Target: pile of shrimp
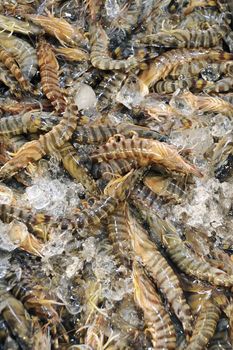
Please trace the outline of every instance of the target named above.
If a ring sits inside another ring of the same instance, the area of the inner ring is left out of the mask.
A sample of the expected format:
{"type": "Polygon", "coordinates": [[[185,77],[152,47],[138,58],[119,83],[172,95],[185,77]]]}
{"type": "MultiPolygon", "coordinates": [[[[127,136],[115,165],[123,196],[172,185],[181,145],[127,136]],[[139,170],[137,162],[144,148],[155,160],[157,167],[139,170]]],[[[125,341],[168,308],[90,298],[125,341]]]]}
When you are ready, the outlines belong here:
{"type": "Polygon", "coordinates": [[[231,1],[223,0],[16,0],[1,0],[0,7],[0,224],[2,229],[0,271],[0,349],[38,350],[61,349],[117,350],[130,349],[178,350],[233,349],[233,241],[231,236],[233,155],[233,25],[231,1]]]}

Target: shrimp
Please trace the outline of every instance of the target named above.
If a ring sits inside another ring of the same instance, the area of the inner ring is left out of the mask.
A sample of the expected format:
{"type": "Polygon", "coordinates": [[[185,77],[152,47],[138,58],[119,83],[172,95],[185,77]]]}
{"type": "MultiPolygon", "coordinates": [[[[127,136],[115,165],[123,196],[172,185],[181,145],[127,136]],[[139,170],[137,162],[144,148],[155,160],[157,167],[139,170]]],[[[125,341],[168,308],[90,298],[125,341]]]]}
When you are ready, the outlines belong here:
{"type": "Polygon", "coordinates": [[[198,315],[194,326],[194,330],[192,335],[186,348],[186,350],[202,350],[208,343],[214,334],[221,312],[220,308],[210,299],[203,302],[202,307],[198,315]]]}
{"type": "Polygon", "coordinates": [[[210,263],[204,260],[197,255],[192,252],[185,244],[179,236],[174,227],[169,223],[160,219],[159,216],[155,217],[154,212],[153,215],[148,214],[148,221],[156,236],[160,236],[162,243],[166,248],[167,252],[171,259],[177,266],[180,270],[184,272],[188,275],[192,276],[198,279],[206,281],[216,286],[220,286],[229,287],[233,285],[233,275],[230,275],[218,268],[213,267],[210,263]]]}
{"type": "Polygon", "coordinates": [[[2,118],[0,120],[0,135],[4,135],[9,136],[19,135],[25,133],[36,133],[38,130],[47,131],[51,130],[53,126],[58,123],[58,118],[49,114],[38,111],[31,111],[24,114],[2,118]]]}
{"type": "Polygon", "coordinates": [[[65,98],[64,93],[61,89],[59,85],[59,78],[58,73],[59,69],[59,65],[55,56],[52,49],[51,45],[44,40],[40,39],[37,52],[38,56],[38,61],[40,72],[42,88],[43,92],[57,111],[63,113],[66,107],[67,102],[65,98]]]}
{"type": "Polygon", "coordinates": [[[30,162],[39,160],[46,154],[51,154],[56,153],[58,149],[62,147],[65,142],[69,140],[76,127],[78,121],[79,115],[77,108],[74,104],[69,104],[66,110],[60,123],[53,127],[49,132],[44,135],[41,135],[38,140],[31,141],[22,146],[18,151],[15,156],[4,165],[0,170],[0,178],[7,178],[14,175],[16,173],[21,169],[26,167],[30,162]]]}
{"type": "Polygon", "coordinates": [[[230,31],[230,27],[226,24],[222,23],[220,25],[218,24],[213,25],[209,28],[205,30],[199,30],[193,29],[195,30],[183,29],[176,29],[158,32],[158,33],[145,36],[141,41],[145,44],[154,45],[163,45],[167,47],[178,48],[208,48],[216,46],[225,35],[230,31]]]}
{"type": "Polygon", "coordinates": [[[0,15],[0,26],[2,29],[11,33],[15,33],[13,32],[24,34],[26,35],[33,34],[37,35],[42,33],[43,32],[40,27],[37,26],[28,22],[24,22],[13,17],[8,16],[0,15]]]}
{"type": "Polygon", "coordinates": [[[18,63],[23,75],[29,80],[36,74],[38,66],[36,51],[28,42],[17,37],[12,36],[8,36],[7,34],[1,32],[0,35],[0,45],[3,49],[7,51],[16,59],[17,63],[18,63]]]}
{"type": "Polygon", "coordinates": [[[154,85],[158,81],[165,78],[174,68],[181,64],[189,62],[193,60],[205,59],[218,60],[233,60],[233,54],[219,51],[211,49],[204,49],[200,48],[198,49],[175,49],[164,53],[156,58],[150,65],[148,69],[142,72],[139,76],[143,83],[150,87],[154,85]]]}
{"type": "MultiPolygon", "coordinates": [[[[0,60],[9,70],[12,75],[18,82],[22,88],[23,90],[32,92],[32,87],[29,82],[24,76],[18,66],[15,60],[12,55],[5,50],[1,48],[0,49],[0,60]]],[[[1,36],[1,32],[0,34],[1,36]]]]}
{"type": "Polygon", "coordinates": [[[113,159],[123,159],[136,160],[139,166],[146,166],[150,164],[159,164],[163,166],[169,170],[174,171],[180,172],[186,174],[190,173],[196,175],[194,176],[202,177],[201,173],[198,169],[191,165],[186,162],[179,154],[177,150],[173,147],[159,141],[141,138],[134,136],[130,139],[126,139],[121,135],[117,135],[109,139],[108,143],[104,145],[99,147],[98,151],[93,155],[92,154],[92,159],[96,159],[99,161],[113,159]]]}
{"type": "Polygon", "coordinates": [[[156,194],[161,197],[169,200],[170,199],[175,200],[177,203],[187,195],[184,189],[184,184],[182,181],[173,179],[168,177],[156,175],[152,173],[148,173],[144,178],[143,181],[144,185],[145,185],[156,194]]]}
{"type": "Polygon", "coordinates": [[[122,70],[127,71],[134,68],[138,65],[137,58],[131,57],[126,60],[114,60],[109,56],[108,47],[109,40],[107,35],[99,23],[98,25],[92,25],[90,29],[91,41],[90,39],[91,47],[91,52],[90,57],[92,65],[97,68],[103,70],[122,70]]]}
{"type": "Polygon", "coordinates": [[[131,240],[132,247],[135,254],[140,257],[141,260],[146,269],[150,274],[155,282],[157,286],[162,292],[167,299],[171,307],[178,318],[182,323],[184,329],[186,333],[190,333],[192,329],[191,323],[192,319],[190,309],[186,301],[177,276],[175,274],[170,266],[167,262],[165,258],[161,255],[156,246],[153,242],[149,240],[147,233],[145,231],[132,216],[128,211],[127,215],[129,226],[129,233],[131,240]]]}
{"type": "Polygon", "coordinates": [[[45,32],[53,36],[64,46],[67,44],[76,47],[78,44],[84,47],[87,45],[87,41],[85,37],[80,28],[73,26],[63,18],[59,18],[55,17],[48,12],[48,16],[36,15],[31,14],[24,17],[39,26],[43,28],[45,32]]]}
{"type": "Polygon", "coordinates": [[[45,223],[49,221],[50,217],[42,213],[32,214],[31,210],[27,209],[23,209],[12,205],[4,204],[0,204],[0,216],[2,221],[8,223],[12,221],[14,219],[19,219],[25,223],[26,224],[36,224],[45,223]]]}
{"type": "Polygon", "coordinates": [[[15,220],[13,220],[10,225],[9,229],[8,234],[12,242],[19,246],[22,249],[32,254],[39,256],[41,256],[42,245],[37,238],[30,233],[28,231],[27,227],[22,223],[15,220]]]}
{"type": "Polygon", "coordinates": [[[136,171],[131,171],[124,176],[115,180],[110,181],[106,187],[104,192],[104,196],[95,202],[93,206],[89,208],[82,211],[82,213],[78,214],[76,219],[74,225],[81,229],[85,228],[91,225],[95,226],[105,219],[108,218],[109,214],[113,213],[117,206],[127,198],[135,185],[138,182],[144,171],[143,169],[139,169],[136,171]]]}
{"type": "Polygon", "coordinates": [[[162,349],[167,350],[171,350],[176,348],[176,337],[175,330],[169,315],[165,309],[159,296],[153,287],[152,283],[146,276],[142,269],[138,263],[134,262],[133,267],[133,273],[134,293],[135,301],[143,311],[144,315],[145,322],[147,327],[147,331],[151,334],[152,339],[153,349],[161,350],[162,349]]]}
{"type": "Polygon", "coordinates": [[[64,168],[68,171],[69,174],[79,182],[92,194],[96,194],[100,193],[95,182],[91,177],[91,176],[81,163],[78,155],[77,152],[73,146],[68,142],[66,142],[59,150],[64,168]]]}
{"type": "Polygon", "coordinates": [[[60,48],[55,48],[55,51],[58,56],[60,56],[64,57],[69,61],[78,61],[76,62],[83,61],[88,61],[89,59],[89,54],[85,51],[79,48],[75,47],[76,48],[58,47],[60,48]]]}

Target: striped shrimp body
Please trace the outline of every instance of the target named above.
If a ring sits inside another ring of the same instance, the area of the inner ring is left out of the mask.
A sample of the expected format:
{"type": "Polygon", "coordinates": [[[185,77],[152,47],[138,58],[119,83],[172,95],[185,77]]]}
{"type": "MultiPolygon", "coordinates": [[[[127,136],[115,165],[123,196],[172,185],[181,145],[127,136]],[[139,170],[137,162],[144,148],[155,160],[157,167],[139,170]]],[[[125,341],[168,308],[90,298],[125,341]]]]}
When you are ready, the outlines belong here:
{"type": "Polygon", "coordinates": [[[9,136],[19,135],[23,133],[35,133],[39,130],[45,131],[49,131],[54,125],[58,123],[58,118],[44,112],[40,112],[36,111],[32,112],[31,111],[24,114],[2,118],[0,120],[0,135],[4,135],[9,136]]]}
{"type": "Polygon", "coordinates": [[[44,93],[54,107],[58,112],[64,112],[66,105],[66,100],[62,91],[59,85],[59,76],[58,78],[59,65],[56,58],[54,53],[50,44],[45,41],[41,39],[39,42],[37,53],[41,79],[42,89],[44,93]]]}
{"type": "Polygon", "coordinates": [[[128,261],[130,256],[129,239],[128,228],[125,211],[125,203],[122,203],[114,212],[109,218],[108,221],[107,229],[108,231],[109,237],[112,243],[114,254],[115,256],[119,258],[119,260],[123,262],[128,261]]]}
{"type": "Polygon", "coordinates": [[[23,209],[12,205],[2,204],[0,204],[0,216],[2,221],[8,223],[12,221],[13,219],[17,219],[25,223],[26,224],[36,224],[45,223],[49,221],[50,219],[51,218],[46,215],[41,213],[33,214],[32,214],[31,210],[27,209],[23,209]]]}
{"type": "Polygon", "coordinates": [[[132,192],[130,198],[136,205],[136,206],[139,210],[142,208],[149,208],[149,209],[154,207],[158,201],[158,195],[156,194],[146,186],[141,184],[138,186],[132,192]]]}
{"type": "Polygon", "coordinates": [[[12,75],[18,82],[22,88],[23,90],[32,92],[32,87],[27,79],[24,77],[15,60],[11,54],[9,52],[2,48],[0,48],[0,61],[5,65],[12,75]]]}
{"type": "Polygon", "coordinates": [[[194,326],[194,330],[192,335],[186,348],[186,350],[201,350],[205,348],[210,340],[214,334],[221,312],[220,308],[211,301],[213,300],[206,300],[203,304],[201,309],[198,315],[194,326]]]}
{"type": "Polygon", "coordinates": [[[64,168],[66,169],[71,176],[79,182],[87,189],[89,193],[96,194],[98,194],[99,191],[95,182],[90,175],[89,175],[87,170],[82,166],[78,155],[77,152],[73,146],[68,142],[66,142],[59,150],[64,168]]]}
{"type": "Polygon", "coordinates": [[[90,53],[91,62],[93,66],[102,70],[122,70],[127,71],[137,66],[137,61],[135,57],[131,57],[126,60],[116,60],[112,59],[109,55],[108,49],[109,39],[103,28],[99,25],[92,25],[90,29],[91,41],[90,39],[91,45],[91,55],[90,53]]]}
{"type": "MultiPolygon", "coordinates": [[[[218,80],[221,74],[226,74],[232,76],[233,74],[233,61],[229,60],[221,62],[217,62],[213,63],[207,60],[193,60],[192,62],[186,63],[182,65],[179,65],[172,70],[169,74],[173,79],[177,79],[181,77],[190,78],[194,76],[199,76],[200,72],[203,77],[203,79],[205,79],[203,74],[208,70],[208,72],[212,71],[211,78],[212,76],[212,81],[218,80]]],[[[211,74],[208,74],[208,79],[210,75],[211,74]]]]}
{"type": "Polygon", "coordinates": [[[0,46],[10,53],[16,60],[19,65],[23,75],[29,80],[36,74],[38,65],[36,51],[28,42],[16,37],[12,36],[8,36],[8,35],[4,33],[0,33],[0,46]]]}
{"type": "Polygon", "coordinates": [[[182,271],[191,276],[201,280],[206,281],[216,286],[221,286],[228,287],[233,286],[233,276],[229,275],[224,271],[214,267],[208,262],[202,259],[198,256],[193,253],[185,244],[181,239],[173,226],[169,223],[160,219],[159,217],[155,218],[153,213],[153,215],[148,215],[148,221],[156,236],[160,236],[163,244],[166,248],[167,252],[172,260],[178,267],[182,271]]]}
{"type": "Polygon", "coordinates": [[[192,329],[191,322],[192,322],[192,318],[189,306],[187,304],[177,276],[175,274],[170,266],[167,262],[165,258],[161,255],[156,246],[152,241],[150,241],[145,231],[136,221],[130,214],[128,214],[129,232],[131,238],[131,242],[134,253],[141,258],[142,262],[146,269],[150,274],[153,278],[157,286],[162,292],[167,299],[171,307],[178,318],[182,323],[184,329],[186,333],[190,333],[192,329]]]}
{"type": "Polygon", "coordinates": [[[232,104],[228,102],[223,100],[222,98],[209,96],[197,96],[197,107],[200,111],[204,112],[208,112],[221,113],[231,117],[233,116],[233,106],[232,104]]]}
{"type": "Polygon", "coordinates": [[[76,47],[74,48],[62,47],[58,47],[60,48],[55,48],[55,49],[57,56],[61,56],[66,58],[67,60],[76,62],[83,61],[88,61],[89,59],[89,55],[86,51],[82,50],[81,49],[76,47]]]}
{"type": "Polygon", "coordinates": [[[17,97],[21,97],[21,92],[19,88],[18,83],[13,76],[9,71],[5,65],[0,61],[0,80],[4,85],[8,87],[11,93],[17,97]]]}
{"type": "Polygon", "coordinates": [[[109,182],[104,191],[104,196],[99,200],[95,202],[93,206],[88,209],[83,210],[82,213],[78,214],[76,219],[75,224],[78,228],[82,229],[92,225],[97,226],[103,220],[109,217],[109,214],[113,213],[117,206],[127,198],[135,185],[138,182],[144,171],[143,169],[140,169],[136,171],[131,171],[124,176],[115,180],[115,179],[109,182]]]}
{"type": "Polygon", "coordinates": [[[112,136],[116,134],[120,134],[124,136],[131,136],[137,133],[141,137],[149,138],[161,141],[166,141],[166,136],[162,135],[159,133],[148,128],[129,123],[121,123],[117,126],[109,125],[105,125],[87,126],[77,127],[72,137],[73,140],[79,143],[84,144],[89,143],[87,144],[103,143],[107,141],[112,136]]]}
{"type": "Polygon", "coordinates": [[[133,169],[137,168],[138,166],[137,162],[134,160],[128,161],[130,160],[122,159],[118,159],[116,160],[110,160],[107,162],[103,162],[96,164],[94,164],[92,171],[94,178],[98,178],[100,177],[106,180],[107,181],[109,181],[114,178],[124,175],[128,172],[129,172],[133,169]]]}
{"type": "Polygon", "coordinates": [[[175,29],[167,31],[162,31],[158,33],[149,35],[143,38],[143,42],[150,45],[157,44],[163,45],[167,47],[188,48],[208,48],[216,46],[220,41],[230,30],[229,26],[224,24],[220,25],[215,24],[211,27],[205,30],[197,30],[179,29],[175,29]]]}
{"type": "Polygon", "coordinates": [[[146,166],[152,164],[159,164],[172,171],[175,171],[187,174],[193,174],[199,177],[203,177],[200,171],[192,165],[188,164],[179,154],[177,150],[173,147],[159,141],[141,138],[135,135],[130,139],[126,139],[121,135],[117,135],[114,137],[110,138],[107,144],[100,146],[96,154],[91,157],[100,161],[104,160],[115,159],[123,159],[136,160],[139,166],[146,166]]]}
{"type": "Polygon", "coordinates": [[[97,97],[98,101],[97,108],[100,110],[102,110],[109,106],[109,101],[114,100],[115,96],[118,92],[120,89],[122,84],[126,78],[126,74],[121,72],[115,72],[114,74],[110,73],[111,74],[106,74],[103,79],[100,83],[97,90],[97,97]]]}
{"type": "Polygon", "coordinates": [[[158,350],[171,350],[176,348],[176,337],[175,330],[169,315],[165,309],[159,295],[158,295],[149,279],[147,277],[138,263],[134,262],[133,267],[133,273],[134,295],[135,300],[139,307],[143,310],[145,322],[147,327],[147,329],[150,333],[152,338],[153,349],[158,350]]]}
{"type": "Polygon", "coordinates": [[[195,95],[188,91],[189,92],[183,92],[172,97],[170,104],[174,111],[174,112],[184,114],[185,116],[187,108],[195,110],[199,110],[203,112],[221,113],[231,117],[233,112],[233,108],[232,104],[226,101],[221,98],[213,96],[195,95]]]}
{"type": "Polygon", "coordinates": [[[90,144],[101,143],[105,142],[112,136],[117,133],[117,129],[115,126],[107,125],[98,125],[96,126],[81,126],[83,127],[78,126],[74,132],[72,136],[72,139],[76,142],[83,144],[90,144]]]}
{"type": "Polygon", "coordinates": [[[149,87],[153,86],[156,82],[167,77],[172,70],[179,65],[190,62],[193,60],[202,60],[207,59],[220,61],[227,60],[233,60],[233,54],[219,51],[211,49],[204,49],[200,48],[198,49],[176,49],[166,52],[159,56],[150,64],[148,69],[142,72],[139,77],[142,81],[145,84],[149,87]]]}
{"type": "Polygon", "coordinates": [[[216,85],[212,82],[201,79],[188,78],[188,79],[168,80],[160,81],[155,84],[155,91],[159,93],[160,94],[169,94],[174,92],[179,89],[183,90],[188,89],[202,90],[210,88],[210,89],[216,85]]]}
{"type": "Polygon", "coordinates": [[[21,169],[26,167],[30,162],[39,160],[46,154],[52,154],[56,153],[58,149],[62,147],[64,143],[70,139],[73,133],[76,128],[79,116],[77,108],[74,104],[69,104],[64,114],[62,119],[59,124],[53,127],[52,130],[45,134],[40,136],[39,140],[31,141],[22,146],[13,158],[6,163],[0,170],[0,178],[7,178],[12,176],[16,173],[21,169]]]}
{"type": "Polygon", "coordinates": [[[3,318],[10,330],[10,331],[17,340],[18,343],[22,349],[32,349],[33,343],[33,323],[29,315],[21,302],[13,297],[8,291],[7,285],[2,279],[0,282],[0,312],[3,318]]]}

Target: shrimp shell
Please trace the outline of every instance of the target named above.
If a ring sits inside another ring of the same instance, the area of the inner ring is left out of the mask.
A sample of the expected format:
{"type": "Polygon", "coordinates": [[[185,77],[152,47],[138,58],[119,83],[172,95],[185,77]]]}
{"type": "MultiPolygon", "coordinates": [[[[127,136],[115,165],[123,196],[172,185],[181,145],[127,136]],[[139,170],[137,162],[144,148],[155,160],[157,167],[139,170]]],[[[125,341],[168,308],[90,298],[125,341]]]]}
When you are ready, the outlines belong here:
{"type": "Polygon", "coordinates": [[[22,146],[18,151],[14,157],[3,166],[0,170],[0,178],[6,178],[10,177],[16,173],[21,169],[26,167],[30,162],[39,160],[46,154],[51,154],[56,153],[58,149],[62,147],[64,143],[70,139],[77,125],[79,117],[79,113],[76,106],[73,104],[68,104],[68,105],[62,119],[59,124],[53,127],[54,128],[44,135],[41,135],[38,140],[31,141],[22,146]]]}
{"type": "Polygon", "coordinates": [[[41,79],[42,89],[44,93],[54,107],[58,112],[64,112],[66,105],[66,100],[64,94],[59,85],[59,78],[58,73],[59,69],[59,65],[56,58],[54,52],[53,54],[52,46],[44,40],[40,39],[37,52],[41,79]]]}
{"type": "Polygon", "coordinates": [[[25,79],[25,78],[18,66],[15,60],[11,54],[7,51],[1,48],[0,49],[0,60],[9,70],[14,77],[18,82],[22,88],[23,90],[32,92],[32,87],[27,79],[25,79]]]}
{"type": "Polygon", "coordinates": [[[167,252],[171,259],[177,266],[180,270],[184,272],[188,275],[192,276],[198,279],[206,281],[216,286],[221,286],[228,287],[233,286],[233,275],[230,275],[223,271],[218,268],[213,267],[210,263],[201,258],[192,252],[185,244],[181,239],[173,226],[169,223],[160,219],[158,216],[156,219],[153,212],[153,216],[149,214],[148,219],[150,225],[156,235],[161,237],[162,244],[166,247],[167,252]]]}
{"type": "Polygon", "coordinates": [[[191,323],[192,319],[191,312],[183,294],[178,278],[164,257],[161,255],[156,246],[152,241],[150,241],[145,231],[128,212],[129,233],[131,240],[132,247],[135,254],[141,258],[143,264],[153,278],[159,288],[167,299],[174,312],[178,318],[182,322],[185,332],[190,333],[192,329],[191,323]]]}
{"type": "Polygon", "coordinates": [[[71,176],[79,182],[86,188],[88,192],[94,194],[98,194],[99,191],[95,182],[88,173],[88,171],[82,166],[78,155],[77,152],[73,146],[68,142],[66,142],[59,150],[64,168],[66,169],[71,176]]]}
{"type": "Polygon", "coordinates": [[[38,66],[36,51],[28,42],[21,39],[17,37],[12,36],[8,36],[8,35],[4,33],[0,33],[0,46],[10,53],[15,58],[19,65],[21,69],[23,75],[29,80],[36,74],[38,66]]]}
{"type": "Polygon", "coordinates": [[[152,338],[153,349],[158,350],[171,350],[176,348],[176,335],[175,330],[169,315],[165,309],[163,305],[162,301],[160,297],[156,292],[152,284],[145,274],[142,269],[138,263],[134,262],[133,267],[133,274],[134,294],[135,300],[139,307],[143,310],[145,322],[147,327],[147,329],[150,333],[152,338]]]}
{"type": "Polygon", "coordinates": [[[176,66],[189,62],[193,60],[201,59],[201,60],[205,59],[218,60],[233,60],[233,54],[225,52],[217,51],[218,50],[205,49],[199,48],[198,50],[194,49],[175,49],[164,53],[156,58],[150,65],[148,69],[142,72],[139,76],[143,83],[149,87],[153,85],[158,81],[165,78],[176,66]]]}
{"type": "Polygon", "coordinates": [[[139,166],[146,166],[153,163],[162,165],[169,170],[177,171],[183,173],[187,174],[191,173],[199,177],[203,176],[199,170],[193,166],[188,164],[179,154],[177,150],[173,147],[159,141],[141,138],[134,136],[130,139],[126,139],[121,135],[116,135],[116,137],[111,137],[106,145],[100,146],[96,154],[92,155],[92,159],[96,159],[100,161],[104,160],[115,159],[122,159],[136,160],[139,166]]]}
{"type": "Polygon", "coordinates": [[[92,25],[90,29],[91,41],[90,39],[91,47],[91,52],[90,57],[92,65],[97,68],[103,70],[122,70],[127,71],[137,66],[138,64],[136,58],[131,57],[126,60],[114,60],[109,56],[108,47],[109,40],[107,35],[99,23],[98,25],[92,25]]]}
{"type": "Polygon", "coordinates": [[[201,309],[198,315],[194,326],[194,330],[187,347],[186,346],[186,350],[202,350],[208,343],[214,334],[217,324],[218,321],[220,317],[221,311],[218,306],[214,304],[211,300],[206,300],[203,304],[201,309]]]}
{"type": "Polygon", "coordinates": [[[36,111],[31,113],[31,111],[24,114],[2,118],[0,120],[0,135],[12,136],[21,134],[26,133],[35,133],[39,130],[45,131],[49,131],[54,125],[58,123],[58,118],[54,116],[49,115],[45,113],[36,111]]]}

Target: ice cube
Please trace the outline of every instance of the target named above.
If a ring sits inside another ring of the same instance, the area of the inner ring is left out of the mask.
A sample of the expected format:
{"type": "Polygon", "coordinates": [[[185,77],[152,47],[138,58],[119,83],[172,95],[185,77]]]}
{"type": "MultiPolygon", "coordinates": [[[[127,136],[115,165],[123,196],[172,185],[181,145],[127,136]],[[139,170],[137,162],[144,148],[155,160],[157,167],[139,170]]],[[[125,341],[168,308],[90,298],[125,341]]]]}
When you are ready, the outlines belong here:
{"type": "Polygon", "coordinates": [[[145,98],[143,97],[149,93],[148,87],[140,80],[140,79],[135,76],[129,76],[120,90],[116,97],[116,100],[120,103],[121,103],[125,106],[130,109],[134,106],[138,105],[145,98]]]}
{"type": "Polygon", "coordinates": [[[74,88],[76,92],[75,93],[74,100],[79,110],[93,109],[95,106],[97,102],[96,94],[95,93],[91,86],[88,85],[83,83],[77,83],[74,88]]]}
{"type": "Polygon", "coordinates": [[[117,1],[115,0],[106,0],[105,5],[106,12],[108,17],[111,19],[113,19],[119,15],[120,11],[120,7],[117,1]]]}
{"type": "Polygon", "coordinates": [[[33,185],[31,186],[26,188],[26,193],[29,201],[32,207],[38,210],[46,208],[50,203],[50,196],[49,191],[46,191],[46,189],[38,183],[39,184],[33,185]]]}

